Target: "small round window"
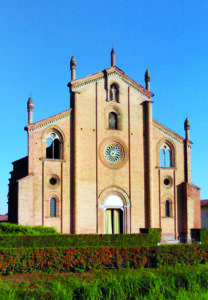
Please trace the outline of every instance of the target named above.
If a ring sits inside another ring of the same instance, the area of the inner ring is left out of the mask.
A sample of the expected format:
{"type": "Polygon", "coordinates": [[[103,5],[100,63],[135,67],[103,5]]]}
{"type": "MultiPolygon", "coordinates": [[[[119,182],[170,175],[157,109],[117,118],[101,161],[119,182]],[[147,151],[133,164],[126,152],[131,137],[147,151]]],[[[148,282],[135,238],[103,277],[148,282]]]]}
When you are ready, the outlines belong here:
{"type": "Polygon", "coordinates": [[[169,178],[165,178],[167,179],[164,179],[164,183],[166,186],[170,185],[170,181],[169,178]]]}
{"type": "Polygon", "coordinates": [[[50,174],[48,178],[48,186],[51,188],[57,188],[59,186],[60,180],[59,176],[58,176],[55,174],[50,174]]]}
{"type": "Polygon", "coordinates": [[[57,184],[57,179],[53,177],[52,178],[51,177],[49,181],[50,183],[50,184],[54,186],[55,185],[57,184]]]}
{"type": "Polygon", "coordinates": [[[172,186],[173,180],[171,177],[172,176],[165,176],[167,177],[163,178],[163,184],[165,188],[170,188],[172,186]]]}

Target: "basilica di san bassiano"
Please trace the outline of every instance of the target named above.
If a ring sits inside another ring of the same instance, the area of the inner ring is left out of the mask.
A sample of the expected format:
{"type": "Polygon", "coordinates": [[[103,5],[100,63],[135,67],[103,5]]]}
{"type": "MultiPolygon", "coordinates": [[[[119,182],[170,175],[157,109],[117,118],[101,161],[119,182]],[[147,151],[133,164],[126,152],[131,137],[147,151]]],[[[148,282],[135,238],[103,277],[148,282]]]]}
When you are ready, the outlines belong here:
{"type": "Polygon", "coordinates": [[[201,224],[200,207],[200,189],[191,183],[191,149],[192,143],[189,138],[190,124],[186,118],[184,125],[184,138],[152,118],[152,99],[154,95],[150,90],[150,75],[148,69],[145,74],[145,88],[129,77],[115,65],[115,53],[112,48],[111,55],[111,66],[97,73],[78,79],[76,77],[76,61],[72,56],[70,64],[71,74],[71,80],[68,84],[70,95],[70,108],[46,119],[33,123],[33,115],[34,103],[30,97],[27,103],[28,117],[28,123],[25,129],[28,136],[28,155],[14,162],[9,185],[9,221],[18,224],[52,226],[62,233],[73,233],[77,234],[86,233],[105,233],[109,234],[122,233],[138,233],[141,228],[161,228],[163,239],[177,240],[183,237],[190,239],[190,228],[200,228],[201,224]]]}

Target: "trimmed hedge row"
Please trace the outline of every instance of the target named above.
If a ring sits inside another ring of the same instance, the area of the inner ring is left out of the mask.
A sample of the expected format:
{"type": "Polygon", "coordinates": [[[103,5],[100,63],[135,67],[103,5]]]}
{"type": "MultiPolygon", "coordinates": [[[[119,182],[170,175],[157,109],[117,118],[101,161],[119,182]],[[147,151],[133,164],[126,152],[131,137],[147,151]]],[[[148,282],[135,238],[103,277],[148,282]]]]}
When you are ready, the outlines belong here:
{"type": "Polygon", "coordinates": [[[3,235],[3,236],[20,235],[55,235],[60,234],[52,227],[34,226],[30,226],[18,225],[10,223],[3,222],[1,223],[0,224],[0,236],[3,235]]]}
{"type": "Polygon", "coordinates": [[[94,246],[101,247],[110,247],[114,246],[125,247],[151,246],[156,245],[161,241],[161,229],[151,229],[152,231],[148,233],[132,234],[94,234],[89,234],[73,235],[75,234],[67,235],[54,235],[32,236],[0,236],[0,248],[23,248],[27,247],[31,248],[52,247],[90,247],[94,246]]]}
{"type": "Polygon", "coordinates": [[[174,245],[170,246],[150,247],[134,248],[118,248],[114,247],[102,248],[98,247],[86,248],[49,248],[33,249],[29,248],[23,249],[0,249],[0,274],[18,273],[51,272],[73,272],[79,270],[86,271],[92,269],[97,269],[112,268],[116,269],[125,268],[134,268],[168,266],[173,265],[175,266],[184,265],[203,264],[208,262],[208,245],[174,245]]]}

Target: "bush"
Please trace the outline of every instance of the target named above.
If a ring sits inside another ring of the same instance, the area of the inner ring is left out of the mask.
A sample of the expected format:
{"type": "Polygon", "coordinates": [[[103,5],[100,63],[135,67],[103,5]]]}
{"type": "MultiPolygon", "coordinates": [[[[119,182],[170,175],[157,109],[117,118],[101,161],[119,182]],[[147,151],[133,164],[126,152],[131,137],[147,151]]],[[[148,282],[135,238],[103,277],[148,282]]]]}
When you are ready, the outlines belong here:
{"type": "Polygon", "coordinates": [[[51,235],[58,234],[58,232],[52,227],[34,226],[28,226],[18,225],[10,223],[2,222],[4,223],[0,223],[0,236],[2,235],[6,236],[4,235],[51,235]]]}
{"type": "Polygon", "coordinates": [[[108,234],[89,234],[73,235],[75,234],[68,235],[64,235],[60,234],[56,235],[28,236],[30,235],[22,236],[0,236],[0,248],[7,247],[5,248],[30,247],[35,248],[46,247],[90,247],[94,246],[101,247],[109,247],[113,246],[124,247],[152,246],[157,245],[158,240],[160,241],[161,237],[155,236],[154,238],[154,234],[143,233],[139,234],[114,234],[116,235],[108,234]]]}
{"type": "Polygon", "coordinates": [[[123,247],[118,248],[114,247],[100,248],[102,247],[80,248],[49,248],[33,249],[29,248],[21,249],[0,249],[0,274],[18,273],[51,272],[73,272],[79,270],[86,271],[92,269],[99,269],[110,268],[114,269],[127,268],[133,268],[137,269],[143,267],[150,268],[164,266],[170,266],[193,265],[204,264],[208,262],[208,245],[171,245],[173,246],[137,247],[133,247],[129,248],[123,247]]]}

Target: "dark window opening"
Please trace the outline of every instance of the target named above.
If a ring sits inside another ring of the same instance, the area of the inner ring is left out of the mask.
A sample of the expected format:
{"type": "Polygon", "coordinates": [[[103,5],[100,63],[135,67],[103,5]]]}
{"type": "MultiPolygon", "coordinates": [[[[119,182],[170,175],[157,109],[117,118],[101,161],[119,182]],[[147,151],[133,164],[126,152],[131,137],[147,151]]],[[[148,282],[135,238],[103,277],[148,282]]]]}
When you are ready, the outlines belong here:
{"type": "Polygon", "coordinates": [[[164,178],[164,183],[167,187],[170,183],[170,180],[167,178],[165,180],[164,178]]]}
{"type": "Polygon", "coordinates": [[[50,138],[47,139],[46,157],[46,158],[53,159],[59,159],[60,157],[60,143],[59,139],[56,138],[53,140],[50,138]]]}
{"type": "Polygon", "coordinates": [[[52,217],[56,217],[56,199],[55,198],[51,198],[50,203],[50,216],[52,217]]]}
{"type": "Polygon", "coordinates": [[[109,129],[117,130],[118,129],[117,114],[114,112],[110,112],[109,115],[109,129]]]}
{"type": "Polygon", "coordinates": [[[166,217],[170,217],[170,202],[167,200],[166,199],[165,206],[165,215],[166,217]]]}
{"type": "Polygon", "coordinates": [[[49,180],[49,181],[51,185],[56,185],[57,181],[57,179],[53,177],[49,180]]]}

